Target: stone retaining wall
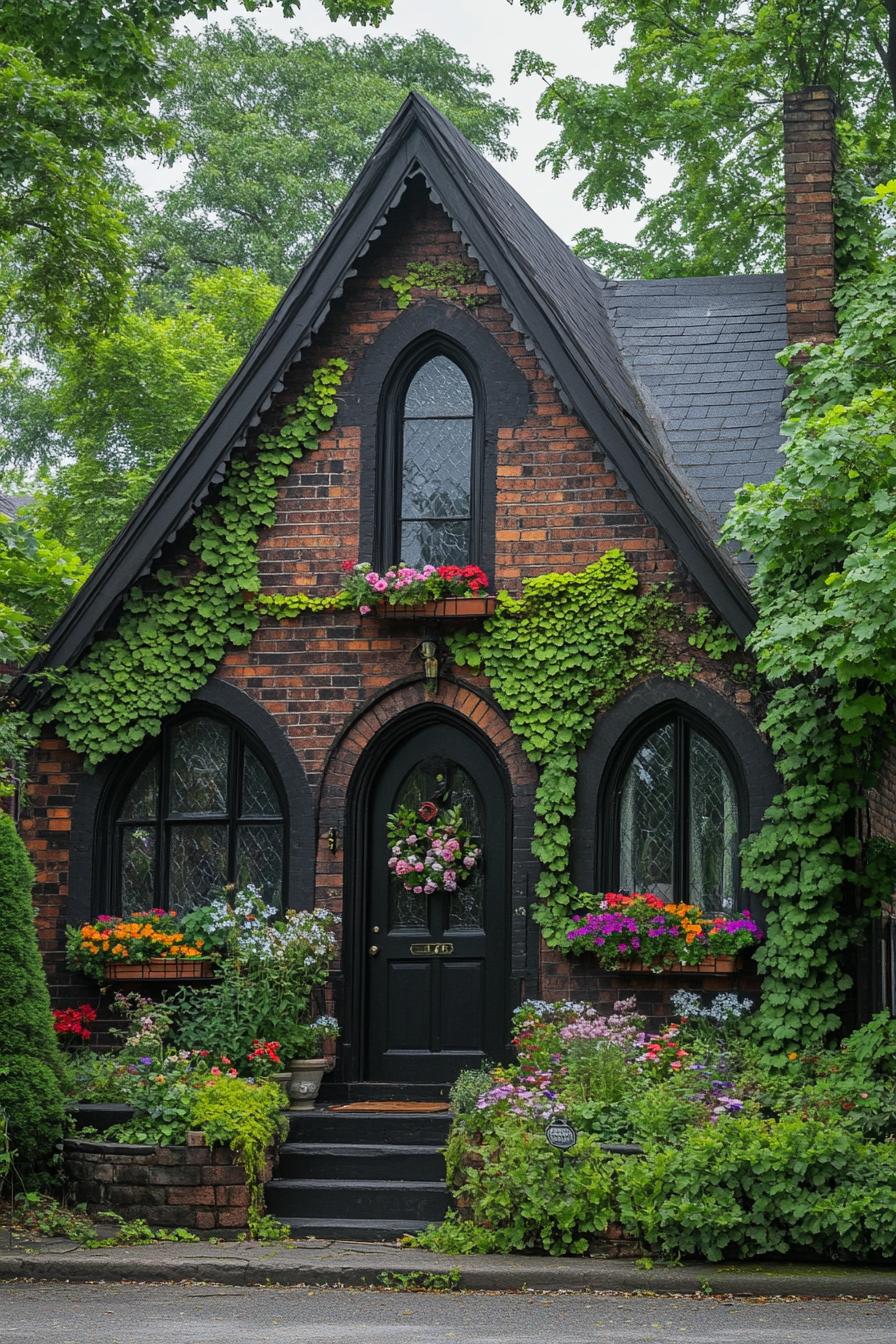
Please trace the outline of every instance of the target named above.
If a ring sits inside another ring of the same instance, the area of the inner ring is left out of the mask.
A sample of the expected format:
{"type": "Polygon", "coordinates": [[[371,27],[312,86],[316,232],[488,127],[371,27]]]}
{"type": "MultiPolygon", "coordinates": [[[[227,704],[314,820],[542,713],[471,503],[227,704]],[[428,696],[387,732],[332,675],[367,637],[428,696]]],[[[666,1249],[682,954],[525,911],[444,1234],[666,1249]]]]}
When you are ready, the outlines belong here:
{"type": "MultiPolygon", "coordinates": [[[[151,1226],[182,1227],[197,1231],[227,1230],[232,1232],[245,1229],[249,1199],[244,1174],[228,1147],[208,1148],[201,1133],[190,1132],[185,1146],[154,1146],[70,1139],[64,1142],[64,1170],[76,1202],[85,1204],[93,1217],[108,1209],[129,1219],[144,1218],[151,1226]]],[[[270,1163],[264,1179],[270,1178],[270,1163]]]]}

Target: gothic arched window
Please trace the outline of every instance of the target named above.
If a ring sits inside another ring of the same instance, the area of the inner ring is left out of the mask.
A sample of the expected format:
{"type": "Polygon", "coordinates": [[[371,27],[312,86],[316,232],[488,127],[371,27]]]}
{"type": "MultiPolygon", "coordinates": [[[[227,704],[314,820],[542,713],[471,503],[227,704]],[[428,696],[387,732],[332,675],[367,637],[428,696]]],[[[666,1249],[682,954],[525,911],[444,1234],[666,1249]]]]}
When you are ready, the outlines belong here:
{"type": "Polygon", "coordinates": [[[127,913],[159,906],[185,912],[209,901],[227,882],[256,885],[268,901],[280,907],[283,895],[284,811],[278,782],[262,755],[236,725],[217,716],[191,715],[166,726],[152,748],[141,752],[136,765],[117,790],[109,816],[109,882],[104,908],[110,913],[127,913]]]}
{"type": "Polygon", "coordinates": [[[615,871],[612,884],[622,891],[651,891],[668,900],[690,902],[712,912],[733,912],[739,904],[738,848],[742,835],[742,808],[737,778],[721,747],[691,719],[678,713],[653,721],[634,736],[621,756],[613,790],[615,871]]]}
{"type": "Polygon", "coordinates": [[[418,568],[424,565],[463,565],[479,561],[479,480],[480,432],[474,386],[458,362],[441,350],[411,364],[395,382],[387,419],[386,478],[391,480],[391,500],[387,499],[382,563],[403,562],[418,568]]]}

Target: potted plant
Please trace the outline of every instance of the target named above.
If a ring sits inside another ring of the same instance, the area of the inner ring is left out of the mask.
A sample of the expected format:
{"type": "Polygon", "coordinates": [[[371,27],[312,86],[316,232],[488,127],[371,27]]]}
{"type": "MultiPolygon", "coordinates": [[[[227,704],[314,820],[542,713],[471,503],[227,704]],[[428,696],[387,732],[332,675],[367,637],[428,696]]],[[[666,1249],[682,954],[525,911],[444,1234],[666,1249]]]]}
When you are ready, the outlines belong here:
{"type": "Polygon", "coordinates": [[[290,1108],[296,1110],[307,1110],[312,1109],[329,1063],[324,1055],[325,1043],[337,1039],[340,1027],[335,1018],[323,1014],[311,1022],[298,1024],[291,1034],[290,1040],[289,1079],[286,1088],[290,1101],[290,1108]]]}
{"type": "Polygon", "coordinates": [[[191,941],[181,926],[176,912],[155,909],[124,916],[101,915],[93,922],[66,929],[67,965],[99,981],[151,981],[174,982],[207,978],[212,972],[201,938],[191,941]]]}
{"type": "Polygon", "coordinates": [[[710,915],[692,904],[666,902],[652,893],[606,893],[601,897],[596,910],[576,917],[566,936],[574,952],[591,952],[603,969],[610,971],[691,972],[703,974],[732,974],[737,968],[740,955],[756,947],[764,936],[748,910],[736,916],[710,915]]]}
{"type": "Polygon", "coordinates": [[[420,569],[400,563],[380,573],[364,562],[353,564],[347,561],[343,566],[345,577],[342,590],[363,615],[374,613],[383,618],[427,618],[452,619],[487,616],[494,612],[497,599],[488,594],[489,578],[478,566],[425,565],[420,569]]]}

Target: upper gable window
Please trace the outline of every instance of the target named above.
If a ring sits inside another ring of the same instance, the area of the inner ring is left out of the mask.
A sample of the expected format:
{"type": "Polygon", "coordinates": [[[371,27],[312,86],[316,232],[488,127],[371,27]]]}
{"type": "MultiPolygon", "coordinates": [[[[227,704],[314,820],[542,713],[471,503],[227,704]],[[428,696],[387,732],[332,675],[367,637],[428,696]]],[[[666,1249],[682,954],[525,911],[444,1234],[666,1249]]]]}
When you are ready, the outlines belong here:
{"type": "Polygon", "coordinates": [[[408,376],[397,383],[398,400],[393,425],[396,497],[394,507],[394,528],[385,559],[389,562],[401,561],[411,566],[468,564],[478,559],[475,477],[477,431],[475,397],[470,381],[457,362],[440,352],[413,366],[408,376]]]}

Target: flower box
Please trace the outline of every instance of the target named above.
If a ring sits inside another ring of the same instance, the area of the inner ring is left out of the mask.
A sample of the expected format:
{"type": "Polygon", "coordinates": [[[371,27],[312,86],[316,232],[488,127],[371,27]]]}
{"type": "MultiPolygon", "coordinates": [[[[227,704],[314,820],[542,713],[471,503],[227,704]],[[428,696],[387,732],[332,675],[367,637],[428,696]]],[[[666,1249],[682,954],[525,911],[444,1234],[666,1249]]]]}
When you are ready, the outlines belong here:
{"type": "Polygon", "coordinates": [[[175,958],[153,957],[141,962],[111,961],[105,968],[105,977],[108,981],[149,982],[177,983],[182,981],[211,979],[214,974],[212,962],[207,958],[175,958]]]}
{"type": "Polygon", "coordinates": [[[734,974],[743,968],[743,958],[739,956],[722,955],[707,957],[694,964],[671,962],[656,964],[649,964],[637,959],[633,959],[617,967],[613,973],[623,975],[630,973],[648,974],[700,975],[721,976],[734,974]]]}
{"type": "Polygon", "coordinates": [[[382,603],[374,607],[369,616],[382,619],[399,620],[435,619],[440,620],[458,620],[476,618],[483,618],[493,615],[498,599],[494,596],[451,597],[417,604],[396,604],[382,603]]]}

